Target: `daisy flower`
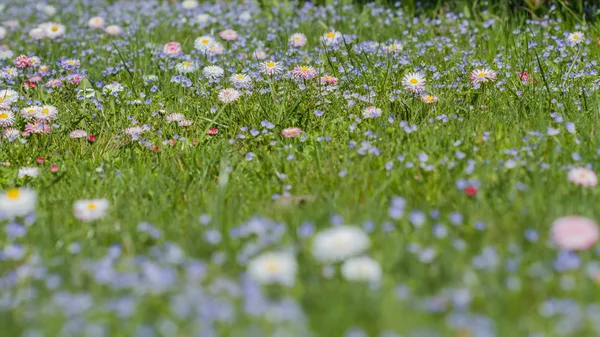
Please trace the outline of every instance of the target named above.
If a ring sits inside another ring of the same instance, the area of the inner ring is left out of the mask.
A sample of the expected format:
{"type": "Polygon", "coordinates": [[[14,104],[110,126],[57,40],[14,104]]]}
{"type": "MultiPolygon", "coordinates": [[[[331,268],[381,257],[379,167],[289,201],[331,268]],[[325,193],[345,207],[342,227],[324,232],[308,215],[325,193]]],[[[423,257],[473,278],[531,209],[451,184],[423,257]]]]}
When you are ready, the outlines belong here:
{"type": "Polygon", "coordinates": [[[581,216],[573,215],[556,219],[551,226],[551,234],[553,242],[560,248],[571,251],[586,250],[592,247],[598,240],[600,235],[599,233],[598,226],[594,220],[581,216]]]}
{"type": "Polygon", "coordinates": [[[261,49],[258,49],[254,51],[252,55],[256,60],[263,60],[267,58],[267,56],[266,52],[261,49]]]}
{"type": "Polygon", "coordinates": [[[402,81],[403,87],[404,85],[405,90],[413,92],[419,92],[425,89],[426,79],[424,75],[420,73],[408,73],[403,77],[402,81]]]}
{"type": "Polygon", "coordinates": [[[191,126],[193,123],[193,121],[185,119],[178,121],[178,126],[183,127],[191,126]]]}
{"type": "Polygon", "coordinates": [[[321,77],[321,83],[324,85],[336,85],[338,82],[338,78],[329,75],[325,75],[321,77]]]}
{"type": "Polygon", "coordinates": [[[122,34],[123,31],[121,27],[117,25],[108,25],[104,30],[106,34],[111,35],[118,35],[122,34]]]}
{"type": "Polygon", "coordinates": [[[0,77],[4,78],[5,79],[15,79],[17,76],[18,78],[19,73],[18,69],[14,67],[4,67],[0,72],[0,77]]]}
{"type": "Polygon", "coordinates": [[[403,49],[402,45],[399,43],[392,43],[392,44],[384,46],[384,50],[389,53],[394,53],[401,52],[403,49]]]}
{"type": "Polygon", "coordinates": [[[209,78],[213,78],[213,79],[221,77],[224,75],[224,71],[221,67],[213,65],[212,66],[208,66],[203,68],[202,73],[204,77],[209,78]]]}
{"type": "Polygon", "coordinates": [[[65,26],[61,24],[50,22],[48,23],[42,24],[41,27],[43,29],[43,33],[45,37],[52,39],[56,39],[61,37],[65,34],[66,30],[65,26]]]}
{"type": "Polygon", "coordinates": [[[489,82],[493,82],[495,81],[498,73],[490,69],[484,68],[480,68],[482,69],[477,69],[471,72],[469,76],[472,83],[476,84],[489,82]]]}
{"type": "Polygon", "coordinates": [[[327,46],[331,46],[339,43],[342,39],[342,35],[340,32],[334,31],[333,30],[327,33],[326,33],[321,37],[321,41],[327,46]]]}
{"type": "Polygon", "coordinates": [[[137,140],[141,134],[145,132],[146,130],[144,127],[140,126],[133,126],[124,130],[124,133],[128,135],[133,139],[131,140],[137,140]]]}
{"type": "Polygon", "coordinates": [[[49,105],[44,105],[38,111],[36,115],[36,119],[43,121],[48,121],[53,120],[57,117],[58,111],[56,107],[49,105]]]}
{"type": "Polygon", "coordinates": [[[574,46],[584,42],[585,38],[585,34],[579,31],[577,31],[573,33],[568,34],[567,41],[569,45],[574,46]]]}
{"type": "Polygon", "coordinates": [[[50,125],[44,123],[40,121],[39,122],[31,123],[27,123],[24,130],[23,135],[36,134],[46,134],[50,133],[51,129],[50,125]]]}
{"type": "Polygon", "coordinates": [[[19,56],[14,60],[14,64],[17,69],[24,69],[33,66],[33,61],[30,57],[25,55],[20,55],[22,56],[19,56]]]}
{"type": "Polygon", "coordinates": [[[221,90],[218,95],[219,100],[224,103],[230,103],[238,100],[241,95],[241,92],[235,89],[231,88],[226,88],[228,89],[221,90]]]}
{"type": "Polygon", "coordinates": [[[199,67],[198,66],[195,62],[191,61],[183,61],[185,62],[178,63],[175,68],[177,72],[182,73],[189,73],[197,71],[199,67]]]}
{"type": "Polygon", "coordinates": [[[232,74],[229,79],[234,85],[238,87],[242,87],[246,88],[251,84],[252,80],[248,75],[244,74],[232,74]]]}
{"type": "Polygon", "coordinates": [[[427,104],[431,104],[437,102],[438,102],[439,98],[437,96],[429,94],[424,94],[426,95],[421,96],[421,101],[427,104]]]}
{"type": "Polygon", "coordinates": [[[200,51],[208,51],[211,46],[214,42],[213,38],[209,36],[202,36],[195,39],[194,44],[195,49],[199,50],[200,51]]]}
{"type": "Polygon", "coordinates": [[[224,48],[222,44],[218,42],[214,42],[208,49],[208,54],[211,55],[215,56],[216,55],[220,55],[224,53],[224,48]]]}
{"type": "Polygon", "coordinates": [[[109,206],[108,200],[104,199],[79,200],[74,203],[73,210],[74,216],[81,221],[88,222],[92,221],[97,220],[105,216],[109,206]]]}
{"type": "Polygon", "coordinates": [[[258,256],[249,262],[247,271],[250,278],[261,285],[270,284],[279,284],[287,286],[292,286],[295,282],[296,275],[298,267],[295,257],[290,253],[284,253],[268,252],[258,256]]]}
{"type": "Polygon", "coordinates": [[[266,61],[261,63],[260,62],[259,68],[260,72],[269,76],[275,75],[281,73],[283,70],[283,68],[279,62],[271,61],[266,61]]]}
{"type": "Polygon", "coordinates": [[[11,89],[3,89],[5,90],[0,90],[0,104],[4,103],[7,104],[12,104],[18,101],[19,97],[19,94],[15,91],[11,89]]]}
{"type": "Polygon", "coordinates": [[[312,248],[313,256],[319,261],[328,263],[332,262],[341,261],[364,252],[370,245],[370,241],[368,235],[358,227],[348,226],[341,226],[333,228],[327,229],[320,232],[314,237],[312,248]]]}
{"type": "Polygon", "coordinates": [[[8,140],[11,141],[20,137],[21,136],[21,132],[18,130],[14,128],[6,128],[0,133],[2,137],[3,138],[8,140]]]}
{"type": "Polygon", "coordinates": [[[101,29],[104,27],[105,21],[102,17],[96,16],[97,17],[93,17],[88,20],[88,27],[94,29],[101,29]]]}
{"type": "Polygon", "coordinates": [[[293,71],[291,73],[292,77],[302,79],[310,79],[317,75],[317,72],[315,68],[311,66],[295,66],[293,71]]]}
{"type": "Polygon", "coordinates": [[[26,107],[20,110],[20,116],[26,119],[30,119],[34,118],[40,113],[42,108],[37,106],[28,106],[30,107],[26,107]]]}
{"type": "Polygon", "coordinates": [[[0,126],[2,127],[6,127],[10,126],[14,123],[15,117],[13,112],[9,110],[0,110],[0,126]]]}
{"type": "Polygon", "coordinates": [[[37,199],[36,191],[26,188],[12,188],[0,193],[0,217],[13,218],[30,214],[35,210],[37,199]]]}
{"type": "Polygon", "coordinates": [[[88,136],[87,132],[85,130],[81,130],[80,129],[76,130],[73,130],[70,134],[70,138],[77,139],[84,138],[88,136]]]}
{"type": "Polygon", "coordinates": [[[284,137],[289,138],[298,136],[302,133],[302,129],[297,127],[290,127],[282,130],[281,135],[284,137]]]}
{"type": "Polygon", "coordinates": [[[169,42],[163,46],[163,53],[168,56],[173,57],[181,55],[183,53],[181,45],[177,42],[169,42]]]}
{"type": "Polygon", "coordinates": [[[576,185],[580,185],[586,187],[596,187],[598,180],[596,173],[590,169],[582,167],[574,168],[568,171],[568,180],[576,185]]]}
{"type": "Polygon", "coordinates": [[[10,59],[14,56],[14,52],[7,48],[0,48],[0,60],[5,60],[10,59]]]}
{"type": "Polygon", "coordinates": [[[183,114],[179,113],[172,113],[166,116],[166,118],[167,122],[171,123],[172,122],[178,122],[185,119],[185,117],[183,114]]]}
{"type": "Polygon", "coordinates": [[[23,178],[28,177],[37,178],[39,174],[39,169],[35,167],[23,167],[18,170],[18,178],[23,178]]]}
{"type": "Polygon", "coordinates": [[[199,5],[198,1],[196,0],[184,0],[181,4],[182,8],[187,9],[194,9],[198,7],[199,5]]]}
{"type": "Polygon", "coordinates": [[[238,39],[238,33],[235,31],[231,29],[227,29],[225,30],[220,32],[219,35],[220,38],[225,41],[234,41],[238,39]]]}
{"type": "Polygon", "coordinates": [[[380,117],[382,113],[382,111],[381,109],[374,106],[369,106],[363,110],[362,115],[365,118],[373,118],[380,117]]]}
{"type": "Polygon", "coordinates": [[[365,256],[347,259],[341,266],[341,273],[344,278],[349,281],[359,281],[375,283],[381,282],[382,270],[380,264],[372,258],[365,256]]]}
{"type": "Polygon", "coordinates": [[[306,43],[307,39],[305,35],[301,33],[295,33],[290,36],[290,37],[288,42],[290,46],[295,48],[299,48],[303,47],[306,43]]]}

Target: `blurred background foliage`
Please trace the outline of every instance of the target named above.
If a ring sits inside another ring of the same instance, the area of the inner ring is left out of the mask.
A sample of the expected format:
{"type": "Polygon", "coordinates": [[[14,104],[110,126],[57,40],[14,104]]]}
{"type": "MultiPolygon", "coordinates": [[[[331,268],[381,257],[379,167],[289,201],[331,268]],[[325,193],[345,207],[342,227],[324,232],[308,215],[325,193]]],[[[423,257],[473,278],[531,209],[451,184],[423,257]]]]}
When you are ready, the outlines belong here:
{"type": "Polygon", "coordinates": [[[537,19],[550,14],[560,16],[570,22],[575,17],[577,22],[594,20],[600,15],[600,0],[374,0],[301,0],[297,2],[270,0],[257,0],[263,9],[300,6],[308,2],[318,5],[325,5],[340,6],[353,5],[364,8],[374,4],[392,7],[401,7],[404,12],[416,15],[435,12],[462,12],[469,17],[477,18],[479,13],[484,12],[500,17],[506,16],[519,19],[537,19]]]}

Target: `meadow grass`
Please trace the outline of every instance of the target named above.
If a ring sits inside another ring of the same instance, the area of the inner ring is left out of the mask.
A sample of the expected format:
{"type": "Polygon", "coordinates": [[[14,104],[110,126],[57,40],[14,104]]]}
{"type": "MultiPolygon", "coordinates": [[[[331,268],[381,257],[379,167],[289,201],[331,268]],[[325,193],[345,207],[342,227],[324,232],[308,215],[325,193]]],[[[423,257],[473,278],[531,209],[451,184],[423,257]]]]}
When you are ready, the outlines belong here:
{"type": "Polygon", "coordinates": [[[37,191],[35,215],[2,220],[5,231],[0,236],[0,318],[5,336],[567,336],[600,335],[600,248],[569,252],[551,237],[551,224],[558,218],[571,215],[599,218],[597,187],[582,187],[567,179],[570,168],[598,166],[598,26],[560,18],[552,12],[538,21],[502,17],[480,8],[475,17],[439,9],[414,17],[393,6],[279,6],[262,13],[257,4],[201,4],[197,7],[141,2],[55,1],[56,12],[28,1],[25,6],[7,4],[0,14],[1,21],[18,20],[21,26],[8,29],[2,42],[14,55],[0,60],[4,81],[0,88],[18,91],[20,98],[8,107],[17,116],[11,127],[23,132],[27,122],[18,112],[30,105],[52,105],[59,111],[49,133],[5,138],[0,142],[0,187],[26,187],[37,191]],[[381,279],[371,282],[348,281],[340,272],[340,263],[321,263],[313,255],[314,233],[342,224],[358,226],[367,233],[371,246],[363,253],[381,265],[381,279]],[[248,261],[266,252],[292,251],[299,266],[292,285],[261,285],[247,276],[248,261]],[[211,56],[194,49],[194,40],[201,35],[217,35],[227,27],[240,34],[236,42],[221,41],[225,52],[211,56]],[[110,203],[106,214],[93,222],[80,221],[72,209],[76,200],[104,198],[110,203]],[[33,89],[22,85],[41,71],[38,66],[7,72],[18,55],[36,56],[50,69],[33,89]],[[421,93],[406,91],[401,80],[409,72],[420,72],[428,79],[423,91],[440,97],[433,105],[421,102],[421,93]],[[217,98],[222,89],[233,87],[229,75],[243,72],[253,79],[236,102],[224,103],[217,98]],[[49,20],[66,26],[64,37],[32,39],[29,30],[49,20]],[[96,15],[124,30],[118,36],[88,27],[87,20],[96,15]],[[497,72],[497,80],[474,86],[468,74],[481,67],[497,72]],[[289,73],[297,65],[312,65],[319,73],[314,79],[295,79],[289,73]],[[284,69],[280,75],[268,76],[259,71],[260,62],[279,61],[284,69]],[[165,42],[180,42],[184,53],[172,58],[161,52],[165,42]],[[226,75],[214,81],[201,73],[208,64],[221,67],[226,75]],[[181,113],[194,124],[184,127],[164,120],[169,113],[181,113]],[[186,60],[198,63],[198,71],[179,75],[175,66],[186,60]],[[304,48],[289,47],[288,38],[297,31],[308,38],[304,48]],[[382,109],[381,117],[363,118],[363,110],[370,105],[382,109]],[[38,177],[18,177],[22,167],[38,167],[38,177]],[[303,129],[299,137],[282,137],[282,131],[290,126],[303,129]],[[70,131],[83,129],[96,140],[70,138],[70,131]],[[123,131],[135,125],[147,125],[148,131],[131,135],[123,131]],[[113,95],[103,88],[116,81],[125,89],[113,95]],[[340,80],[334,87],[320,83],[326,73],[340,80]],[[580,43],[569,43],[568,34],[579,31],[585,36],[580,43]],[[329,45],[325,36],[332,29],[343,34],[329,45]],[[73,69],[61,64],[72,57],[81,63],[73,69]],[[67,83],[74,73],[83,77],[79,84],[67,83]],[[402,51],[386,51],[395,40],[402,51]],[[62,81],[58,88],[48,84],[51,78],[62,81]],[[267,59],[258,60],[256,50],[265,52],[267,59]],[[217,135],[207,135],[208,128],[218,128],[217,135]],[[529,72],[525,82],[517,72],[529,72]]]}

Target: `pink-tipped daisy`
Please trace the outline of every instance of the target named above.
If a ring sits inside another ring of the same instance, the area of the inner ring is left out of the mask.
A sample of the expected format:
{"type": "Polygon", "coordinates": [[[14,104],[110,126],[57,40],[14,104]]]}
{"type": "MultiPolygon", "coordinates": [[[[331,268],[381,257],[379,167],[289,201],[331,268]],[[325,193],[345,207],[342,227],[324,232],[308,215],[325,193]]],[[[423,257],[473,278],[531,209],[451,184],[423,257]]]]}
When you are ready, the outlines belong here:
{"type": "Polygon", "coordinates": [[[292,77],[302,79],[310,79],[316,76],[317,72],[315,68],[311,66],[295,66],[293,71],[291,73],[292,77]]]}
{"type": "Polygon", "coordinates": [[[598,184],[598,179],[596,174],[593,170],[583,167],[573,168],[573,169],[569,170],[568,175],[568,180],[576,185],[580,185],[586,187],[594,187],[598,184]]]}
{"type": "Polygon", "coordinates": [[[302,129],[297,127],[290,127],[282,130],[281,135],[282,133],[282,136],[287,138],[299,136],[302,132],[302,129]]]}
{"type": "Polygon", "coordinates": [[[552,224],[551,230],[552,240],[559,248],[572,251],[586,250],[595,245],[598,240],[600,235],[597,223],[593,220],[583,216],[573,215],[556,219],[552,224]]]}

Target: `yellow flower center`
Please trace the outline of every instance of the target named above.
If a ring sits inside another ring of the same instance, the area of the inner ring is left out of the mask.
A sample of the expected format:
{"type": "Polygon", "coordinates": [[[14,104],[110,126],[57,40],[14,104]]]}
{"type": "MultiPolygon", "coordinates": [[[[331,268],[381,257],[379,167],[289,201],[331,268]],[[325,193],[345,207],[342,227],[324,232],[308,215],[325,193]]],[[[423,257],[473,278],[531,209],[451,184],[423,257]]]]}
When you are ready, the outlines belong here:
{"type": "Polygon", "coordinates": [[[276,64],[272,61],[268,61],[266,65],[269,67],[274,67],[275,65],[276,64]]]}
{"type": "Polygon", "coordinates": [[[205,45],[210,43],[210,40],[206,39],[204,39],[201,41],[203,45],[204,43],[205,45]]]}
{"type": "Polygon", "coordinates": [[[9,199],[15,200],[19,198],[20,194],[20,190],[17,188],[11,188],[13,189],[8,189],[6,194],[9,199]]]}
{"type": "Polygon", "coordinates": [[[42,111],[43,114],[48,114],[49,113],[49,109],[48,108],[44,108],[42,111]]]}
{"type": "Polygon", "coordinates": [[[8,118],[8,114],[7,113],[3,113],[1,114],[0,115],[0,119],[6,119],[8,118]]]}
{"type": "Polygon", "coordinates": [[[427,96],[426,99],[426,100],[431,102],[432,101],[435,99],[431,96],[427,96]]]}
{"type": "Polygon", "coordinates": [[[4,99],[1,97],[0,98],[0,103],[2,103],[4,99]]]}
{"type": "Polygon", "coordinates": [[[8,70],[7,68],[7,73],[9,74],[13,74],[12,73],[13,70],[9,68],[8,70]]]}
{"type": "Polygon", "coordinates": [[[300,68],[302,71],[308,71],[308,67],[304,66],[300,68]]]}
{"type": "Polygon", "coordinates": [[[97,206],[93,203],[89,203],[87,207],[89,210],[93,210],[97,208],[97,206]]]}
{"type": "Polygon", "coordinates": [[[485,72],[481,72],[477,75],[480,77],[485,77],[486,75],[486,73],[485,72]]]}
{"type": "Polygon", "coordinates": [[[239,79],[244,79],[245,78],[244,75],[237,75],[236,78],[239,79]]]}
{"type": "Polygon", "coordinates": [[[70,61],[66,61],[71,65],[74,65],[75,63],[76,62],[72,60],[68,60],[70,61]]]}
{"type": "Polygon", "coordinates": [[[300,37],[296,36],[294,39],[297,41],[300,40],[300,37]]]}
{"type": "Polygon", "coordinates": [[[577,34],[575,34],[574,36],[573,34],[573,39],[578,39],[581,37],[577,34]]]}
{"type": "Polygon", "coordinates": [[[56,26],[52,26],[51,29],[54,33],[55,32],[58,30],[58,27],[56,26]]]}
{"type": "Polygon", "coordinates": [[[409,80],[409,83],[413,85],[415,85],[419,82],[418,79],[414,78],[413,78],[409,80]]]}
{"type": "Polygon", "coordinates": [[[335,37],[335,33],[334,32],[330,32],[326,34],[327,38],[331,39],[335,37]]]}
{"type": "Polygon", "coordinates": [[[191,65],[191,62],[187,61],[182,64],[184,65],[182,66],[187,67],[191,65]]]}
{"type": "Polygon", "coordinates": [[[279,270],[279,266],[276,262],[272,261],[268,261],[270,262],[267,262],[267,267],[266,265],[267,272],[272,273],[277,272],[279,270]]]}

